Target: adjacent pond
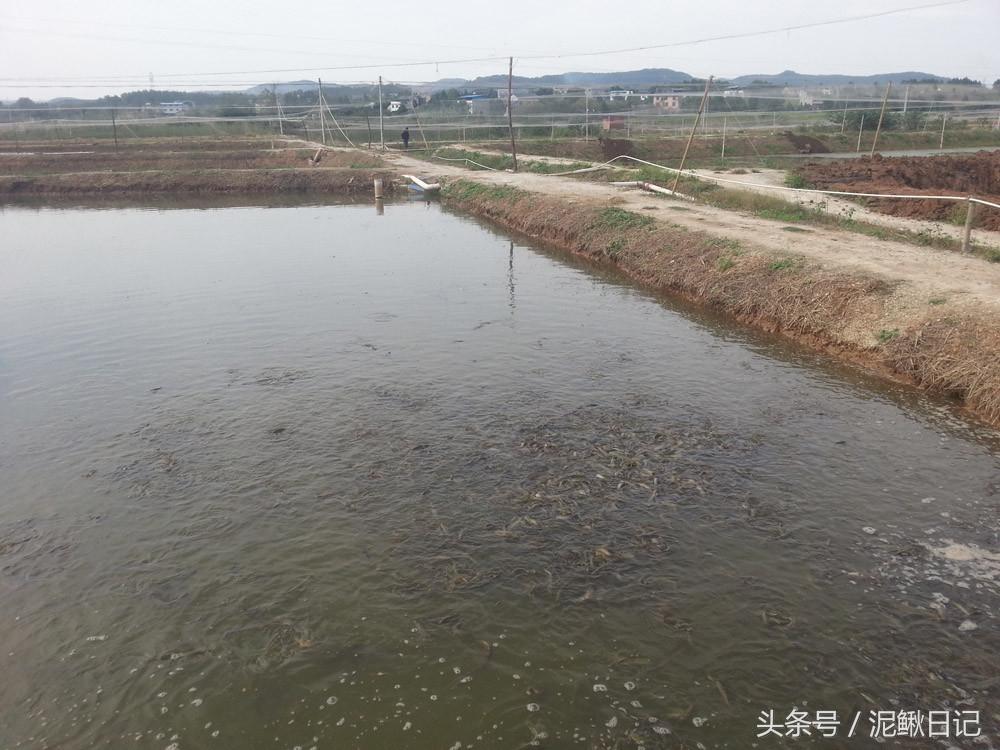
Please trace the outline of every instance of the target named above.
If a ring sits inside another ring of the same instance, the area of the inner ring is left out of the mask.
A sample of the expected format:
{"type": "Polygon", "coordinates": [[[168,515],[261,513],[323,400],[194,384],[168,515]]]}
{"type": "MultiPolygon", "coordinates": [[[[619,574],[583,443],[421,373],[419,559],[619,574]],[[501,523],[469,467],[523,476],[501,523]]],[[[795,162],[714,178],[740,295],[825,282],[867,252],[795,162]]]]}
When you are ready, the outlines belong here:
{"type": "Polygon", "coordinates": [[[402,203],[385,207],[312,205],[236,208],[4,208],[0,218],[0,748],[520,748],[867,747],[869,710],[979,710],[983,735],[995,738],[1000,707],[1000,576],[997,435],[968,424],[949,406],[659,299],[604,271],[527,244],[430,204],[402,203]],[[757,738],[761,710],[783,719],[793,710],[838,710],[839,737],[757,738]],[[856,712],[864,714],[853,740],[844,739],[856,712]]]}

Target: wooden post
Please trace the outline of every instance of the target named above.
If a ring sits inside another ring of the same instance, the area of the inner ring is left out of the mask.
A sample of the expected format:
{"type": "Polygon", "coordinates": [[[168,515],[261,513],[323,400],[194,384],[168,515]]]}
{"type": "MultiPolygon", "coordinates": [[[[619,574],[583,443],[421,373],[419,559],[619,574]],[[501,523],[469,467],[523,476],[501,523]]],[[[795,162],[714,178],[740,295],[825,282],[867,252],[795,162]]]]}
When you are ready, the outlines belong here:
{"type": "Polygon", "coordinates": [[[971,244],[971,232],[974,216],[975,203],[971,199],[971,195],[967,200],[967,213],[964,228],[961,249],[963,253],[969,252],[971,244]]]}
{"type": "Polygon", "coordinates": [[[676,192],[677,187],[691,144],[693,140],[703,111],[707,100],[709,91],[713,76],[710,76],[706,83],[705,88],[694,123],[685,146],[678,171],[673,182],[672,191],[676,192]]]}
{"type": "Polygon", "coordinates": [[[709,118],[710,100],[706,99],[705,105],[705,109],[703,127],[703,134],[706,141],[709,139],[709,118]]]}
{"type": "Polygon", "coordinates": [[[507,107],[508,119],[508,125],[510,136],[513,165],[513,170],[516,174],[518,168],[517,163],[517,157],[515,137],[512,122],[512,75],[513,57],[509,57],[509,64],[508,87],[507,107]]]}
{"type": "Polygon", "coordinates": [[[908,98],[910,89],[910,85],[907,85],[904,92],[903,114],[907,114],[908,102],[908,98]]]}
{"type": "Polygon", "coordinates": [[[848,110],[848,106],[849,102],[845,100],[845,104],[842,122],[841,134],[845,134],[846,124],[846,117],[848,110]]]}
{"type": "Polygon", "coordinates": [[[939,149],[944,149],[944,142],[945,130],[947,119],[947,112],[945,112],[942,117],[942,125],[941,132],[940,136],[939,149]]]}
{"type": "Polygon", "coordinates": [[[326,140],[325,119],[323,101],[321,79],[318,79],[318,98],[320,119],[321,131],[321,140],[323,144],[326,144],[326,140]]]}
{"type": "Polygon", "coordinates": [[[886,107],[891,88],[891,82],[889,82],[887,86],[885,94],[882,101],[879,118],[872,146],[870,154],[870,158],[874,156],[880,131],[883,121],[886,107]]]}
{"type": "Polygon", "coordinates": [[[279,128],[279,134],[283,136],[284,135],[283,126],[283,117],[279,95],[277,89],[277,83],[275,83],[273,87],[276,111],[277,112],[279,128]]]}
{"type": "Polygon", "coordinates": [[[378,87],[379,115],[380,139],[382,152],[386,149],[384,137],[383,110],[382,83],[382,76],[379,76],[378,87]]]}
{"type": "Polygon", "coordinates": [[[727,128],[727,117],[724,116],[723,122],[722,139],[721,155],[720,160],[724,163],[725,155],[726,140],[727,128]]]}
{"type": "Polygon", "coordinates": [[[414,111],[414,118],[416,123],[423,142],[424,144],[425,150],[429,151],[429,146],[426,138],[421,124],[415,110],[414,111]]]}
{"type": "Polygon", "coordinates": [[[589,141],[589,107],[590,89],[585,89],[585,139],[589,141]]]}
{"type": "Polygon", "coordinates": [[[863,111],[861,118],[859,129],[858,139],[857,143],[856,152],[860,152],[862,137],[865,115],[863,111]]]}
{"type": "Polygon", "coordinates": [[[113,131],[114,145],[116,154],[118,151],[118,142],[116,120],[116,111],[113,107],[111,112],[113,131]]]}

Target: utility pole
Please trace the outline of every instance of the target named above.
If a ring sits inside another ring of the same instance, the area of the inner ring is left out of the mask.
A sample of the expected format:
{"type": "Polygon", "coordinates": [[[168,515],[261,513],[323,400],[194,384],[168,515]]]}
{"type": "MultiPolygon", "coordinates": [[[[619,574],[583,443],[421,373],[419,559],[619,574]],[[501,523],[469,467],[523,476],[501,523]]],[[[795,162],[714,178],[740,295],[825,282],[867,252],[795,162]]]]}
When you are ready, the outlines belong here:
{"type": "Polygon", "coordinates": [[[323,144],[326,144],[326,139],[325,120],[324,111],[321,79],[318,79],[318,101],[321,130],[321,140],[323,144]]]}
{"type": "Polygon", "coordinates": [[[891,88],[891,81],[887,85],[886,91],[882,101],[879,118],[872,146],[870,154],[870,157],[874,157],[878,139],[884,116],[887,102],[891,88]]]}
{"type": "Polygon", "coordinates": [[[842,122],[841,134],[844,134],[846,127],[846,119],[848,108],[849,101],[845,100],[845,104],[842,122]]]}
{"type": "Polygon", "coordinates": [[[679,180],[684,167],[688,152],[694,138],[701,117],[707,102],[709,91],[713,76],[710,76],[706,83],[705,88],[694,123],[688,138],[674,182],[673,181],[672,191],[676,191],[679,180]]]}
{"type": "Polygon", "coordinates": [[[856,152],[860,152],[865,115],[863,111],[861,118],[859,129],[858,139],[857,143],[856,152]]]}
{"type": "Polygon", "coordinates": [[[908,84],[905,89],[904,96],[904,100],[902,112],[906,114],[908,106],[908,99],[910,88],[908,84]]]}
{"type": "Polygon", "coordinates": [[[511,145],[513,165],[513,171],[517,173],[517,157],[515,137],[512,122],[512,73],[513,59],[512,55],[509,59],[508,90],[507,105],[508,123],[511,145]]]}
{"type": "Polygon", "coordinates": [[[939,149],[943,149],[944,145],[944,140],[945,130],[947,119],[947,112],[944,112],[942,118],[942,125],[941,132],[940,136],[939,149]]]}
{"type": "Polygon", "coordinates": [[[116,120],[116,112],[115,108],[112,108],[111,113],[113,132],[115,151],[117,154],[118,150],[118,142],[116,120]]]}
{"type": "Polygon", "coordinates": [[[727,129],[727,118],[725,115],[723,119],[722,139],[722,143],[720,161],[724,162],[725,156],[726,139],[727,129]]]}
{"type": "Polygon", "coordinates": [[[589,140],[589,111],[590,88],[585,89],[585,139],[589,140]]]}
{"type": "Polygon", "coordinates": [[[279,134],[283,136],[283,117],[277,87],[277,82],[273,86],[274,97],[279,126],[279,134]]]}
{"type": "Polygon", "coordinates": [[[380,132],[381,150],[385,151],[384,129],[383,118],[383,109],[382,86],[382,76],[379,76],[378,87],[379,113],[379,124],[380,132]]]}

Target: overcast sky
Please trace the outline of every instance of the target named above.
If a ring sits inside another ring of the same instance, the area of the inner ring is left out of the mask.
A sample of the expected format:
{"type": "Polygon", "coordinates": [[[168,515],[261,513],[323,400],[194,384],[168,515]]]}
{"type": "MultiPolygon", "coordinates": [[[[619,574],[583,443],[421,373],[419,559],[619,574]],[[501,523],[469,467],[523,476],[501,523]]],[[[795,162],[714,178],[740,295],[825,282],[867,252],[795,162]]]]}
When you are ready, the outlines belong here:
{"type": "Polygon", "coordinates": [[[423,81],[506,72],[506,60],[443,62],[394,68],[392,64],[515,55],[515,74],[528,75],[576,71],[609,71],[666,66],[698,76],[782,72],[866,74],[914,70],[947,76],[970,76],[990,83],[1000,76],[1000,0],[977,0],[821,27],[638,52],[584,56],[575,53],[659,45],[849,17],[928,3],[934,0],[841,0],[835,4],[800,0],[631,0],[627,3],[584,0],[509,0],[489,3],[452,0],[385,0],[381,2],[279,2],[260,0],[4,0],[0,7],[0,99],[91,96],[148,87],[151,73],[157,88],[231,87],[320,76],[331,83],[374,80],[423,81]],[[565,57],[532,60],[527,57],[558,54],[565,57]]]}

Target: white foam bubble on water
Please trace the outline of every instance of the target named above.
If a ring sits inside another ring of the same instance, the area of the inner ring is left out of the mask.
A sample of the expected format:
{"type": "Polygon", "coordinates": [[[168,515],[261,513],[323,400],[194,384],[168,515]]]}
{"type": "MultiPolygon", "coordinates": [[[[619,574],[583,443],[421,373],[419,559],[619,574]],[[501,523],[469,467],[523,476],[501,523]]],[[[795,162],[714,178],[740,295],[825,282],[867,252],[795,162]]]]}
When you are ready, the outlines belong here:
{"type": "Polygon", "coordinates": [[[603,684],[598,683],[593,685],[593,692],[600,693],[607,692],[607,686],[603,684]]]}
{"type": "Polygon", "coordinates": [[[529,703],[526,707],[529,712],[536,712],[540,710],[540,708],[539,704],[535,703],[529,703]]]}
{"type": "Polygon", "coordinates": [[[335,696],[330,695],[332,696],[327,697],[325,703],[326,701],[326,705],[332,706],[336,704],[338,702],[338,698],[335,696]]]}

